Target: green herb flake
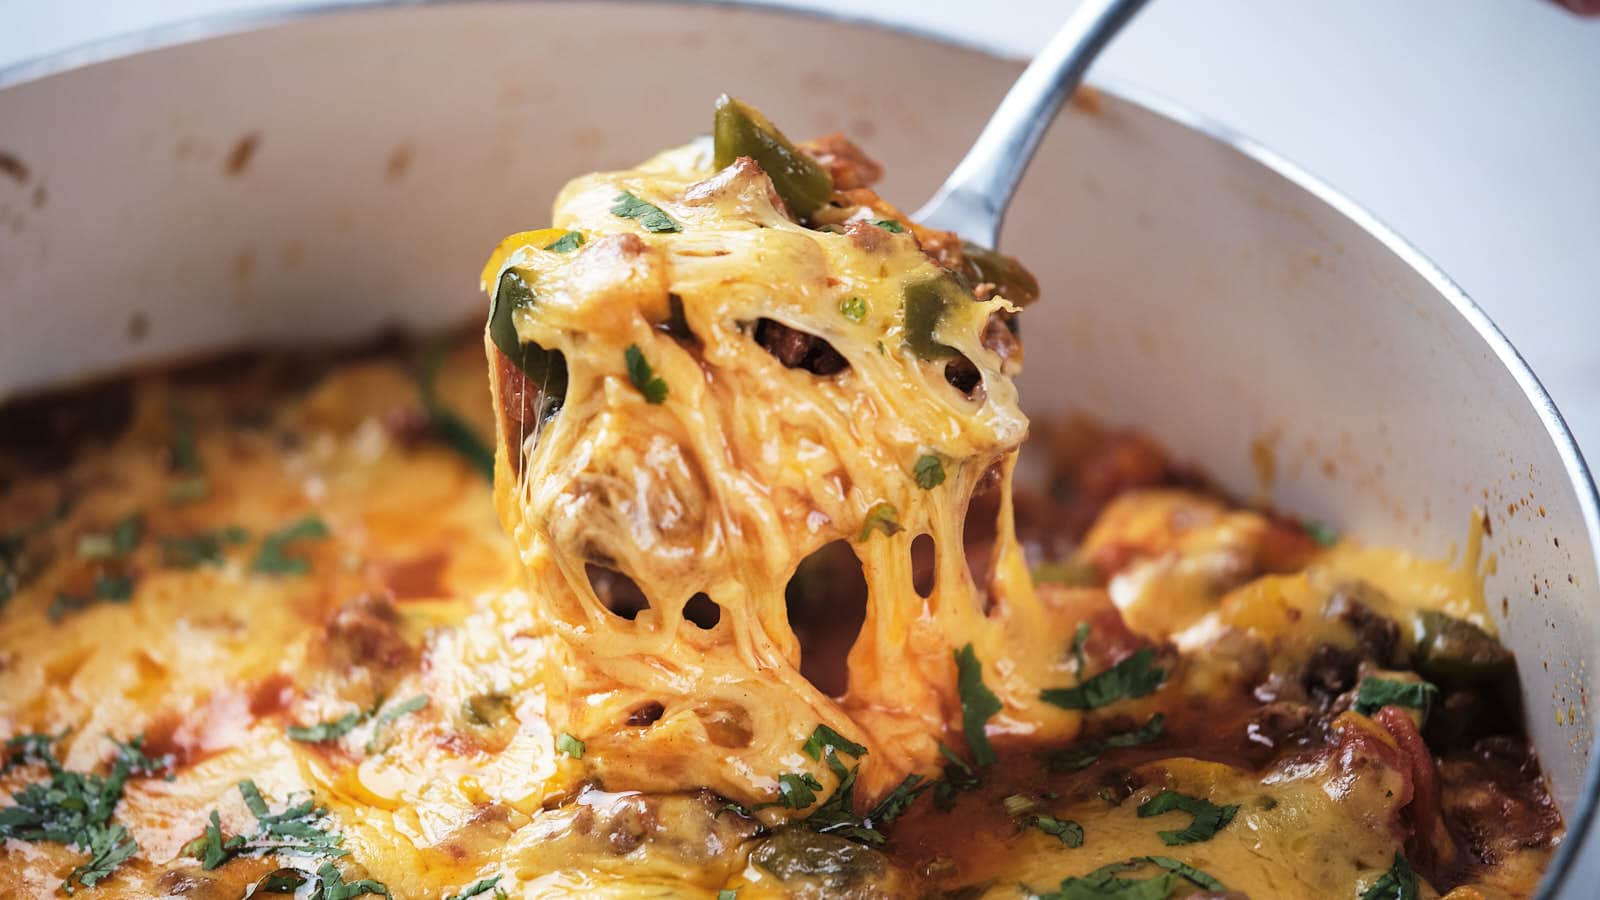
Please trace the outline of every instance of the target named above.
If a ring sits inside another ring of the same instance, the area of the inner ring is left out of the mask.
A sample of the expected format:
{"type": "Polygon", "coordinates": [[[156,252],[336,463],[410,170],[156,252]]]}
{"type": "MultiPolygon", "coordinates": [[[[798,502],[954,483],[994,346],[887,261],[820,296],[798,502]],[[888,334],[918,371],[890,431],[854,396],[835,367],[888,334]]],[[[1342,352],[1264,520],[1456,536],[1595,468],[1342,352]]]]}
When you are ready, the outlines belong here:
{"type": "Polygon", "coordinates": [[[80,535],[77,550],[79,558],[87,560],[106,560],[126,557],[136,549],[142,537],[143,531],[142,516],[136,513],[122,518],[106,533],[91,532],[80,535]]]}
{"type": "Polygon", "coordinates": [[[958,672],[958,688],[963,714],[963,728],[973,760],[979,768],[991,765],[997,760],[985,731],[986,721],[1002,709],[1001,700],[982,682],[983,670],[972,644],[968,643],[954,653],[958,672]]]}
{"type": "Polygon", "coordinates": [[[586,749],[586,744],[569,733],[563,732],[556,740],[556,750],[574,759],[582,759],[586,749]]]}
{"type": "Polygon", "coordinates": [[[316,804],[309,795],[290,799],[283,809],[274,813],[254,781],[246,778],[236,784],[246,806],[256,820],[255,830],[249,835],[227,835],[222,831],[217,813],[213,810],[203,834],[183,847],[183,854],[201,860],[204,869],[214,869],[237,857],[257,857],[273,855],[296,855],[318,857],[335,857],[347,854],[342,848],[343,836],[329,829],[330,822],[327,809],[316,804]]]}
{"type": "Polygon", "coordinates": [[[737,900],[738,894],[738,889],[724,889],[718,891],[717,900],[737,900]]]}
{"type": "Polygon", "coordinates": [[[425,695],[416,695],[384,709],[376,713],[372,732],[364,748],[368,754],[380,752],[387,747],[388,742],[387,727],[401,717],[415,713],[425,708],[429,702],[429,697],[425,695]]]}
{"type": "Polygon", "coordinates": [[[544,250],[560,253],[572,252],[582,246],[585,242],[585,237],[580,231],[569,230],[559,238],[544,246],[544,250]]]}
{"type": "Polygon", "coordinates": [[[920,795],[933,787],[933,783],[928,781],[921,775],[913,773],[908,775],[868,813],[866,819],[873,828],[883,828],[899,818],[915,801],[920,795]]]}
{"type": "Polygon", "coordinates": [[[1360,900],[1419,900],[1420,894],[1418,877],[1403,855],[1396,851],[1390,869],[1381,876],[1365,891],[1360,896],[1360,900]]]}
{"type": "Polygon", "coordinates": [[[1107,670],[1085,680],[1075,687],[1045,689],[1039,697],[1046,702],[1067,709],[1084,710],[1100,708],[1116,701],[1149,695],[1159,688],[1166,678],[1166,670],[1154,664],[1154,650],[1146,647],[1123,659],[1107,670]]]}
{"type": "Polygon", "coordinates": [[[1187,812],[1194,817],[1192,822],[1183,829],[1157,832],[1159,836],[1168,847],[1208,841],[1221,829],[1232,821],[1239,809],[1237,804],[1219,806],[1207,800],[1168,789],[1163,791],[1137,808],[1138,817],[1145,818],[1175,811],[1187,812]]]}
{"type": "Polygon", "coordinates": [[[356,710],[338,718],[309,726],[301,726],[291,725],[286,728],[286,734],[292,740],[309,743],[317,743],[335,740],[344,736],[369,718],[370,712],[363,710],[356,710]]]}
{"type": "Polygon", "coordinates": [[[337,868],[330,862],[322,862],[317,871],[317,877],[321,884],[323,900],[352,900],[357,897],[368,895],[375,895],[392,898],[390,891],[383,883],[372,879],[362,879],[352,882],[346,883],[337,868]]]}
{"type": "Polygon", "coordinates": [[[644,229],[653,233],[675,233],[681,231],[681,227],[659,207],[642,200],[633,194],[625,191],[618,194],[609,212],[619,217],[637,220],[644,229]]]}
{"type": "Polygon", "coordinates": [[[881,531],[887,536],[892,536],[901,530],[896,507],[887,501],[881,501],[870,507],[863,521],[863,525],[858,540],[864,542],[869,539],[874,531],[881,531]]]}
{"type": "Polygon", "coordinates": [[[127,602],[132,596],[135,584],[134,579],[130,576],[98,576],[95,581],[95,595],[97,599],[118,603],[127,602]]]}
{"type": "Polygon", "coordinates": [[[1386,705],[1420,710],[1425,720],[1439,699],[1441,690],[1427,681],[1405,681],[1376,678],[1365,678],[1359,685],[1353,708],[1356,712],[1370,716],[1386,705]]]}
{"type": "Polygon", "coordinates": [[[1207,891],[1222,893],[1228,889],[1219,880],[1199,869],[1172,858],[1163,856],[1141,856],[1103,866],[1085,875],[1063,879],[1057,892],[1038,894],[1040,900],[1166,900],[1176,888],[1179,877],[1207,891]],[[1164,869],[1163,873],[1148,878],[1136,879],[1122,877],[1123,873],[1151,865],[1164,869]]]}
{"type": "Polygon", "coordinates": [[[1075,665],[1074,673],[1082,680],[1087,670],[1087,664],[1084,649],[1087,640],[1091,632],[1091,627],[1087,621],[1082,621],[1076,626],[1069,650],[1075,665]]]}
{"type": "Polygon", "coordinates": [[[445,898],[445,900],[464,900],[484,894],[496,889],[502,876],[495,875],[472,883],[457,893],[445,898]]]}
{"type": "Polygon", "coordinates": [[[31,733],[7,741],[7,749],[13,751],[7,767],[18,762],[17,751],[32,761],[43,762],[49,770],[48,778],[22,786],[11,794],[13,804],[0,810],[0,840],[45,841],[66,845],[89,855],[87,859],[73,868],[61,886],[70,895],[80,886],[91,887],[109,876],[138,851],[139,846],[124,826],[111,821],[129,777],[154,772],[157,764],[143,755],[138,739],[119,746],[108,775],[64,770],[50,748],[56,738],[31,733]]]}
{"type": "Polygon", "coordinates": [[[779,794],[778,805],[791,809],[804,809],[816,804],[816,792],[822,790],[823,786],[818,779],[808,773],[786,773],[779,776],[779,794]]]}
{"type": "Polygon", "coordinates": [[[854,322],[862,322],[868,311],[868,306],[865,300],[859,297],[853,296],[840,301],[839,312],[847,319],[854,322]]]}
{"type": "Polygon", "coordinates": [[[666,400],[670,388],[663,379],[656,375],[637,344],[629,345],[625,353],[625,364],[630,381],[650,404],[661,404],[666,400]]]}
{"type": "Polygon", "coordinates": [[[1107,749],[1134,747],[1150,743],[1160,738],[1164,732],[1164,716],[1157,712],[1142,726],[1132,731],[1110,735],[1104,738],[1081,741],[1071,746],[1052,752],[1046,756],[1047,765],[1052,771],[1063,772],[1078,771],[1095,763],[1107,749]]]}
{"type": "Polygon", "coordinates": [[[1326,548],[1334,546],[1339,542],[1340,538],[1339,532],[1327,525],[1319,522],[1306,520],[1302,522],[1301,526],[1306,535],[1320,546],[1326,548]]]}
{"type": "Polygon", "coordinates": [[[1084,842],[1085,834],[1084,830],[1080,824],[1070,819],[1059,819],[1049,816],[1032,816],[1028,822],[1033,827],[1048,835],[1055,837],[1065,846],[1073,848],[1081,847],[1084,842]]]}
{"type": "Polygon", "coordinates": [[[896,234],[900,234],[905,232],[905,228],[903,224],[896,219],[880,219],[868,220],[868,224],[896,234]]]}
{"type": "Polygon", "coordinates": [[[286,552],[290,544],[299,541],[325,539],[330,533],[319,516],[307,516],[264,538],[252,565],[253,571],[270,574],[304,574],[310,570],[310,562],[305,558],[288,556],[286,552]]]}
{"type": "Polygon", "coordinates": [[[223,562],[222,550],[225,544],[243,543],[248,540],[248,532],[237,526],[227,526],[223,528],[187,535],[165,536],[160,539],[163,564],[171,568],[192,569],[204,565],[217,565],[223,562]]]}
{"type": "Polygon", "coordinates": [[[836,750],[858,759],[866,755],[868,751],[866,747],[847,739],[825,724],[818,724],[812,733],[802,746],[802,751],[813,760],[821,761],[829,750],[836,750]]]}
{"type": "Polygon", "coordinates": [[[946,475],[943,465],[937,456],[930,454],[924,454],[917,459],[914,468],[914,477],[919,487],[925,490],[930,490],[944,483],[946,475]]]}
{"type": "MultiPolygon", "coordinates": [[[[445,405],[438,395],[436,386],[439,372],[451,348],[447,342],[441,341],[430,348],[423,361],[418,383],[423,406],[431,432],[478,471],[488,481],[493,482],[495,459],[494,451],[481,439],[469,423],[445,405]]],[[[517,343],[513,329],[511,342],[518,352],[503,351],[509,359],[526,358],[527,349],[517,343]]],[[[508,270],[506,274],[514,277],[514,272],[508,270]]],[[[497,325],[491,322],[491,333],[497,325]]],[[[529,292],[528,303],[533,302],[529,292]]]]}

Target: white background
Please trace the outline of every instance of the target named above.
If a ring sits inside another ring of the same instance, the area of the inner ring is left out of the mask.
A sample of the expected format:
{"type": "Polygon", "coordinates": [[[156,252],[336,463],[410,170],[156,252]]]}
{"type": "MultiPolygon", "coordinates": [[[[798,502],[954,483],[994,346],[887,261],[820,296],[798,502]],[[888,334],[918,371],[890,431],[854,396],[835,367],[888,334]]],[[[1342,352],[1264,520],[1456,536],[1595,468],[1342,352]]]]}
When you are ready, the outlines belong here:
{"type": "MultiPolygon", "coordinates": [[[[1266,144],[1353,197],[1412,240],[1482,304],[1534,366],[1596,464],[1600,462],[1600,20],[1580,20],[1542,0],[1154,0],[1096,67],[1095,76],[1145,88],[1208,115],[1266,144]]],[[[0,0],[0,67],[102,37],[210,13],[286,7],[294,3],[232,0],[0,0]]],[[[1041,45],[1074,3],[1044,0],[813,0],[809,5],[918,26],[1025,56],[1041,45]]]]}

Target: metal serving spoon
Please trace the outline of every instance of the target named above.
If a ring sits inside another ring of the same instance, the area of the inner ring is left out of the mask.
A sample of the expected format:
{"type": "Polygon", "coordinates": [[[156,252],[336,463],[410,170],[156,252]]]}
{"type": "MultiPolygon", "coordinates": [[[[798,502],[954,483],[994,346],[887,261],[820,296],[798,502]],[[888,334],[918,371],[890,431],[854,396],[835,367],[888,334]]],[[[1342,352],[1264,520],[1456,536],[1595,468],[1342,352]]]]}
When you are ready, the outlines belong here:
{"type": "Polygon", "coordinates": [[[996,248],[1001,222],[1018,184],[1046,130],[1065,99],[1077,88],[1090,64],[1114,36],[1143,6],[1147,0],[1084,0],[1013,84],[970,149],[933,197],[913,217],[921,225],[955,233],[986,248],[996,248]]]}

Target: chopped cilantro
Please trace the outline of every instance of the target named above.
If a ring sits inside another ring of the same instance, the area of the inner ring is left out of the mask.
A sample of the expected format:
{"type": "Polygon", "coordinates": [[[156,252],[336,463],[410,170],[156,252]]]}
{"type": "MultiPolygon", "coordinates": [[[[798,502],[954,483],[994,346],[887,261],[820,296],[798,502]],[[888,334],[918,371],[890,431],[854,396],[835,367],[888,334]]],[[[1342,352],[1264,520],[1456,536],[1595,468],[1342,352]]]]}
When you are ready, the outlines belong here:
{"type": "Polygon", "coordinates": [[[924,454],[918,458],[913,469],[916,482],[921,489],[928,490],[940,485],[945,481],[946,475],[942,464],[937,456],[930,454],[924,454]]]}
{"type": "Polygon", "coordinates": [[[644,397],[649,404],[661,404],[666,400],[669,390],[667,383],[656,375],[637,344],[629,345],[625,353],[626,368],[631,383],[644,397]]]}
{"type": "Polygon", "coordinates": [[[393,897],[388,888],[381,882],[371,879],[362,879],[352,882],[346,883],[337,868],[330,862],[325,861],[319,867],[316,874],[321,883],[323,900],[347,900],[366,895],[377,895],[389,898],[393,897]]]}
{"type": "Polygon", "coordinates": [[[792,809],[803,809],[812,806],[817,800],[815,792],[822,790],[824,786],[810,773],[786,773],[779,776],[779,796],[778,805],[792,809]]]}
{"type": "Polygon", "coordinates": [[[1390,869],[1381,876],[1365,891],[1360,896],[1360,900],[1417,900],[1420,896],[1418,877],[1402,853],[1396,852],[1390,869]]]}
{"type": "Polygon", "coordinates": [[[841,301],[839,305],[839,312],[846,318],[855,322],[863,321],[868,311],[868,305],[861,297],[851,296],[841,301]]]}
{"type": "Polygon", "coordinates": [[[544,250],[560,253],[567,253],[577,249],[585,243],[585,237],[580,231],[568,230],[561,237],[544,246],[544,250]]]}
{"type": "Polygon", "coordinates": [[[308,726],[291,725],[286,728],[286,734],[292,740],[309,743],[317,743],[335,740],[347,734],[370,717],[371,711],[356,710],[335,719],[308,726]]]}
{"type": "MultiPolygon", "coordinates": [[[[7,742],[8,749],[15,749],[32,761],[43,762],[50,771],[47,779],[26,785],[12,793],[13,805],[0,810],[0,839],[62,843],[90,856],[70,871],[61,888],[71,895],[79,885],[91,887],[110,875],[140,848],[125,827],[111,821],[128,777],[154,772],[156,764],[141,753],[139,739],[121,745],[108,775],[65,771],[49,747],[54,740],[44,735],[22,735],[7,742]]],[[[18,758],[14,755],[8,766],[18,758]]]]}
{"type": "Polygon", "coordinates": [[[865,542],[871,535],[874,530],[880,530],[887,536],[891,536],[901,530],[896,507],[887,501],[882,501],[875,504],[867,511],[859,537],[859,541],[865,542]]]}
{"type": "Polygon", "coordinates": [[[328,810],[314,802],[310,795],[290,802],[279,812],[274,814],[253,780],[247,779],[236,783],[243,801],[256,820],[256,827],[252,835],[223,835],[217,813],[213,811],[204,834],[183,847],[182,854],[201,860],[204,868],[213,869],[236,857],[254,857],[282,854],[330,857],[347,855],[342,848],[343,835],[328,830],[328,810]]]}
{"type": "Polygon", "coordinates": [[[365,746],[365,752],[370,753],[381,752],[387,745],[385,731],[390,724],[399,718],[419,711],[428,705],[429,699],[427,695],[417,695],[395,704],[378,712],[375,717],[372,733],[365,746]]]}
{"type": "Polygon", "coordinates": [[[1227,888],[1218,880],[1203,871],[1172,858],[1161,856],[1143,856],[1105,865],[1083,876],[1069,877],[1062,881],[1058,891],[1038,895],[1040,900],[1166,900],[1176,888],[1180,877],[1208,891],[1222,893],[1227,888]],[[1125,873],[1152,864],[1167,871],[1149,878],[1135,879],[1120,877],[1125,873]]]}
{"type": "Polygon", "coordinates": [[[1075,665],[1074,673],[1081,681],[1087,670],[1087,665],[1084,650],[1084,646],[1091,632],[1091,627],[1087,621],[1082,621],[1076,626],[1069,650],[1075,665]]]}
{"type": "Polygon", "coordinates": [[[609,210],[612,214],[624,218],[636,219],[645,230],[655,233],[672,233],[681,231],[681,227],[660,208],[641,199],[629,192],[621,192],[614,199],[614,206],[609,210]]]}
{"type": "Polygon", "coordinates": [[[925,780],[924,776],[914,773],[908,775],[867,814],[866,819],[872,827],[881,828],[890,824],[901,816],[920,795],[932,787],[933,783],[925,780]]]}
{"type": "Polygon", "coordinates": [[[47,618],[53,623],[58,623],[69,615],[87,608],[95,602],[91,599],[65,592],[58,592],[47,610],[47,618]]]}
{"type": "Polygon", "coordinates": [[[285,552],[289,544],[298,541],[322,539],[330,534],[320,517],[311,514],[265,537],[252,564],[252,569],[257,572],[275,574],[302,574],[309,571],[311,563],[305,558],[288,556],[285,552]]]}
{"type": "Polygon", "coordinates": [[[237,526],[228,526],[221,528],[188,535],[162,537],[160,542],[164,565],[174,568],[190,569],[205,565],[219,564],[223,561],[222,550],[224,544],[241,543],[249,539],[247,532],[237,526]]]}
{"type": "Polygon", "coordinates": [[[1084,830],[1080,824],[1070,819],[1059,819],[1049,816],[1040,816],[1030,817],[1029,824],[1046,834],[1056,837],[1063,845],[1073,848],[1081,847],[1084,842],[1085,834],[1084,830]]]}
{"type": "Polygon", "coordinates": [[[717,900],[737,900],[738,894],[738,889],[721,889],[717,895],[717,900]]]}
{"type": "Polygon", "coordinates": [[[1173,811],[1181,811],[1189,813],[1194,817],[1192,822],[1183,829],[1157,832],[1165,845],[1174,846],[1202,842],[1210,839],[1221,829],[1231,822],[1239,809],[1238,804],[1216,805],[1207,800],[1167,789],[1137,807],[1137,817],[1144,818],[1159,815],[1173,811]]]}
{"type": "Polygon", "coordinates": [[[437,395],[436,384],[439,370],[448,354],[451,345],[441,340],[430,348],[424,358],[418,381],[423,407],[431,430],[439,439],[480,472],[484,478],[492,482],[494,475],[495,453],[478,435],[469,424],[444,404],[437,395]]]}
{"type": "Polygon", "coordinates": [[[1106,749],[1133,747],[1150,743],[1160,738],[1164,731],[1164,716],[1157,712],[1143,725],[1133,731],[1115,734],[1102,738],[1083,741],[1048,754],[1046,758],[1048,767],[1054,771],[1076,771],[1086,768],[1096,762],[1106,749]]]}
{"type": "Polygon", "coordinates": [[[958,671],[958,687],[963,713],[963,729],[974,761],[979,768],[991,765],[997,760],[985,731],[985,722],[1002,709],[1002,704],[994,693],[987,688],[982,679],[983,671],[972,644],[968,643],[954,653],[958,671]]]}
{"type": "Polygon", "coordinates": [[[586,744],[569,733],[563,732],[556,741],[556,750],[575,759],[582,759],[586,749],[586,744]]]}
{"type": "MultiPolygon", "coordinates": [[[[459,892],[448,897],[444,900],[466,900],[487,893],[496,888],[502,876],[496,875],[479,880],[464,888],[459,892]]],[[[577,232],[569,232],[570,235],[577,232]]]]}
{"type": "Polygon", "coordinates": [[[875,226],[887,231],[898,234],[904,233],[905,229],[903,225],[896,219],[880,219],[868,220],[868,224],[875,226]]]}
{"type": "Polygon", "coordinates": [[[1421,710],[1424,720],[1440,697],[1440,691],[1436,686],[1426,681],[1403,681],[1378,678],[1366,678],[1361,681],[1353,707],[1355,711],[1365,715],[1371,715],[1384,706],[1396,706],[1421,710]]]}
{"type": "Polygon", "coordinates": [[[1325,548],[1334,546],[1340,541],[1340,535],[1336,530],[1323,523],[1308,520],[1301,523],[1302,530],[1318,545],[1325,548]]]}
{"type": "Polygon", "coordinates": [[[125,602],[131,598],[134,587],[134,579],[130,576],[100,576],[95,579],[95,598],[112,602],[125,602]]]}
{"type": "Polygon", "coordinates": [[[16,767],[31,763],[42,763],[55,768],[58,764],[53,752],[53,745],[69,733],[65,729],[58,734],[38,733],[25,733],[14,736],[6,740],[5,747],[7,751],[5,764],[0,769],[0,775],[8,773],[16,767]]]}
{"type": "Polygon", "coordinates": [[[947,761],[942,771],[943,778],[933,785],[933,802],[938,809],[947,811],[954,807],[957,792],[969,790],[980,786],[982,782],[974,768],[954,752],[941,743],[938,748],[947,761]]]}
{"type": "Polygon", "coordinates": [[[92,532],[80,535],[77,548],[77,555],[84,560],[101,560],[125,557],[135,549],[140,541],[143,531],[142,517],[137,512],[118,521],[109,532],[100,533],[92,532]]]}
{"type": "Polygon", "coordinates": [[[1154,665],[1154,650],[1146,647],[1123,659],[1107,670],[1085,680],[1075,687],[1047,689],[1041,692],[1041,700],[1066,709],[1086,710],[1099,708],[1122,699],[1146,696],[1156,690],[1166,678],[1166,670],[1154,665]]]}
{"type": "Polygon", "coordinates": [[[195,432],[193,419],[186,411],[173,407],[169,412],[172,424],[172,436],[170,448],[170,464],[173,471],[193,476],[203,473],[203,467],[195,441],[195,432]]]}
{"type": "Polygon", "coordinates": [[[802,751],[813,760],[821,761],[826,751],[835,750],[859,758],[867,754],[867,748],[845,738],[825,724],[818,724],[802,747],[802,751]]]}

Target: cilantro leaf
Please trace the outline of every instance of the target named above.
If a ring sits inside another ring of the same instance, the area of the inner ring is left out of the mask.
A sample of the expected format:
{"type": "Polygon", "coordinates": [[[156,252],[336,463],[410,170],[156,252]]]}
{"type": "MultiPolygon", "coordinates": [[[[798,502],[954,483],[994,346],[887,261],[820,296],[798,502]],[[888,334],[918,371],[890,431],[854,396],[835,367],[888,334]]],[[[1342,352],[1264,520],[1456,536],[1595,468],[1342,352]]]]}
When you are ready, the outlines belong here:
{"type": "Polygon", "coordinates": [[[580,231],[568,230],[560,237],[543,247],[544,250],[560,253],[567,253],[577,249],[585,243],[585,237],[580,231]]]}
{"type": "Polygon", "coordinates": [[[928,781],[921,775],[913,773],[908,775],[888,794],[883,797],[872,809],[865,818],[873,827],[880,828],[888,825],[903,815],[921,794],[933,787],[933,783],[928,781]]]}
{"type": "Polygon", "coordinates": [[[1360,896],[1360,900],[1417,900],[1420,896],[1418,877],[1402,853],[1396,852],[1390,869],[1381,876],[1365,891],[1360,896]]]}
{"type": "Polygon", "coordinates": [[[1435,685],[1425,681],[1403,681],[1378,678],[1366,678],[1360,683],[1353,708],[1357,712],[1369,716],[1384,706],[1395,706],[1417,709],[1421,711],[1425,720],[1439,699],[1440,691],[1435,685]]]}
{"type": "Polygon", "coordinates": [[[629,346],[625,352],[625,362],[629,378],[634,387],[643,395],[647,402],[654,405],[663,403],[668,396],[669,388],[666,382],[656,375],[636,343],[629,346]]]}
{"type": "Polygon", "coordinates": [[[1220,893],[1228,890],[1220,881],[1203,871],[1173,858],[1162,856],[1143,856],[1105,865],[1083,876],[1071,877],[1063,880],[1058,891],[1039,895],[1040,900],[1164,900],[1177,888],[1179,877],[1209,891],[1220,893]],[[1154,865],[1166,871],[1158,875],[1142,879],[1123,878],[1122,874],[1148,865],[1154,865]]]}
{"type": "Polygon", "coordinates": [[[718,891],[717,900],[737,900],[738,893],[738,889],[724,889],[718,891]]]}
{"type": "Polygon", "coordinates": [[[1141,697],[1152,693],[1164,682],[1167,673],[1163,668],[1154,665],[1154,650],[1146,647],[1123,659],[1107,670],[1085,680],[1075,687],[1047,689],[1041,692],[1040,698],[1046,702],[1067,709],[1087,710],[1099,708],[1122,699],[1141,697]]]}
{"type": "Polygon", "coordinates": [[[309,743],[317,743],[335,740],[347,734],[367,719],[371,713],[364,710],[356,710],[338,718],[309,726],[290,725],[286,729],[286,734],[292,740],[309,743]]]}
{"type": "Polygon", "coordinates": [[[1233,820],[1240,807],[1236,804],[1218,806],[1207,800],[1167,789],[1137,807],[1138,818],[1145,818],[1173,811],[1184,811],[1194,816],[1193,820],[1187,827],[1177,830],[1159,831],[1158,835],[1166,845],[1174,846],[1207,841],[1233,820]]]}
{"type": "Polygon", "coordinates": [[[1157,712],[1143,725],[1133,731],[1109,735],[1103,738],[1087,740],[1050,753],[1045,757],[1050,770],[1061,772],[1078,771],[1094,764],[1107,749],[1132,747],[1150,743],[1160,738],[1164,732],[1164,715],[1157,712]]]}
{"type": "Polygon", "coordinates": [[[945,481],[946,475],[942,464],[938,457],[931,454],[924,454],[917,459],[914,468],[914,477],[919,487],[925,490],[929,490],[940,485],[945,481]]]}
{"type": "MultiPolygon", "coordinates": [[[[482,441],[470,425],[447,406],[438,396],[436,386],[439,371],[450,349],[449,342],[441,341],[431,346],[424,358],[418,380],[419,392],[430,429],[442,442],[475,468],[491,483],[494,476],[495,455],[493,450],[482,441]]],[[[507,275],[514,274],[508,269],[507,275]]],[[[508,358],[516,358],[508,353],[508,358]]]]}
{"type": "Polygon", "coordinates": [[[565,754],[575,759],[582,759],[586,749],[586,744],[569,733],[564,732],[557,738],[556,745],[557,751],[565,754]]]}
{"type": "Polygon", "coordinates": [[[933,801],[937,809],[947,811],[954,807],[957,792],[973,789],[983,784],[974,767],[940,742],[939,750],[948,762],[942,769],[943,778],[933,785],[933,801]]]}
{"type": "Polygon", "coordinates": [[[316,874],[321,883],[323,900],[347,900],[366,895],[377,895],[389,898],[393,897],[388,888],[381,882],[370,879],[363,879],[348,883],[344,882],[342,876],[333,864],[325,861],[319,867],[316,874]]]}
{"type": "Polygon", "coordinates": [[[1320,546],[1326,548],[1336,545],[1340,539],[1339,533],[1328,525],[1313,521],[1307,520],[1301,522],[1302,530],[1316,543],[1320,546]]]}
{"type": "Polygon", "coordinates": [[[90,532],[80,535],[77,547],[77,555],[84,560],[101,560],[125,557],[135,550],[143,535],[143,517],[136,513],[122,518],[107,532],[90,532]]]}
{"type": "Polygon", "coordinates": [[[660,208],[641,199],[629,192],[624,191],[617,195],[610,210],[612,214],[624,218],[636,219],[645,230],[655,233],[673,233],[681,231],[681,227],[660,208]]]}
{"type": "Polygon", "coordinates": [[[1090,634],[1091,629],[1088,621],[1081,621],[1076,627],[1069,649],[1075,664],[1075,674],[1082,680],[1087,670],[1087,664],[1084,651],[1085,644],[1090,634]]]}
{"type": "Polygon", "coordinates": [[[868,304],[860,297],[852,296],[841,301],[839,305],[839,312],[847,319],[854,322],[862,322],[868,311],[868,304]]]}
{"type": "Polygon", "coordinates": [[[802,747],[802,751],[812,759],[820,761],[827,750],[834,749],[858,759],[867,754],[867,748],[845,738],[825,724],[818,724],[802,747]]]}
{"type": "Polygon", "coordinates": [[[209,564],[219,564],[223,562],[222,550],[224,544],[241,543],[248,540],[248,532],[237,526],[227,526],[222,528],[186,535],[162,537],[160,541],[164,565],[174,568],[190,569],[209,564]]]}
{"type": "Polygon", "coordinates": [[[7,756],[4,766],[0,768],[0,775],[8,773],[16,767],[29,763],[43,763],[53,770],[59,768],[59,764],[53,752],[53,745],[69,733],[65,729],[58,734],[38,733],[25,733],[16,735],[6,740],[5,745],[7,756]]]}
{"type": "Polygon", "coordinates": [[[1082,846],[1085,838],[1085,832],[1080,824],[1070,819],[1059,819],[1049,816],[1034,816],[1029,820],[1031,825],[1044,833],[1055,837],[1065,846],[1075,848],[1082,846]]]}
{"type": "Polygon", "coordinates": [[[887,501],[882,501],[873,505],[866,514],[858,541],[864,542],[869,538],[874,530],[880,530],[887,536],[891,536],[901,530],[896,507],[887,501]]]}
{"type": "Polygon", "coordinates": [[[904,233],[905,229],[902,223],[895,219],[880,219],[868,220],[868,224],[875,226],[887,231],[898,234],[904,233]]]}
{"type": "MultiPolygon", "coordinates": [[[[464,888],[459,892],[448,897],[444,900],[464,900],[487,893],[496,888],[502,876],[496,875],[479,880],[464,888]]],[[[568,232],[572,234],[576,232],[568,232]]]]}
{"type": "Polygon", "coordinates": [[[990,766],[997,760],[984,729],[986,721],[1003,708],[997,696],[985,686],[982,679],[983,671],[972,644],[968,643],[954,653],[958,671],[958,687],[963,713],[963,727],[974,762],[980,767],[990,766]]]}
{"type": "Polygon", "coordinates": [[[374,753],[386,748],[384,733],[387,727],[399,718],[420,711],[428,705],[430,698],[426,695],[417,695],[395,704],[378,712],[375,717],[373,731],[365,746],[366,753],[374,753]]]}
{"type": "Polygon", "coordinates": [[[823,786],[818,779],[808,773],[786,773],[779,776],[779,796],[778,805],[791,809],[803,809],[812,806],[817,800],[815,792],[822,790],[823,786]]]}
{"type": "Polygon", "coordinates": [[[252,564],[252,569],[257,572],[276,574],[303,574],[310,570],[310,562],[304,558],[287,556],[285,552],[289,544],[298,541],[322,539],[330,534],[320,517],[311,514],[265,537],[252,564]]]}

